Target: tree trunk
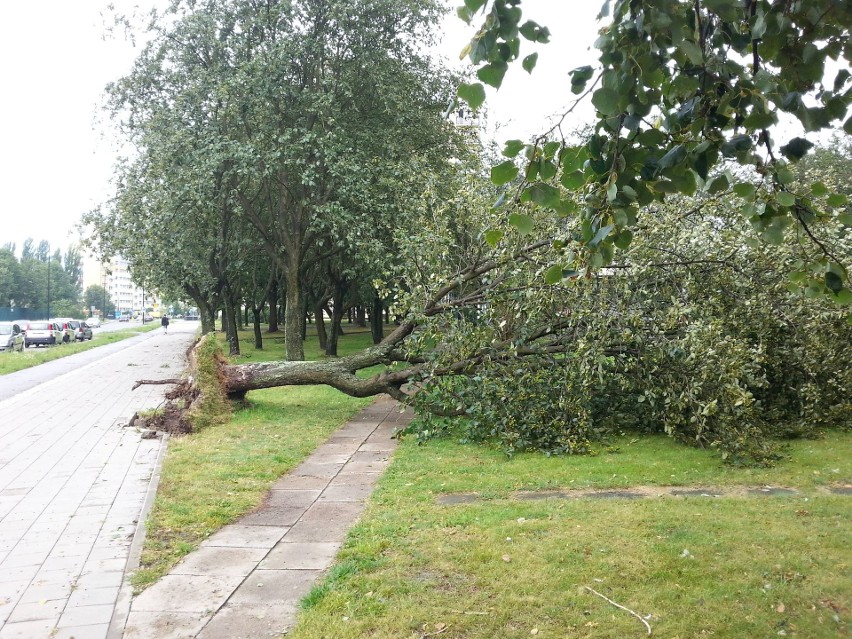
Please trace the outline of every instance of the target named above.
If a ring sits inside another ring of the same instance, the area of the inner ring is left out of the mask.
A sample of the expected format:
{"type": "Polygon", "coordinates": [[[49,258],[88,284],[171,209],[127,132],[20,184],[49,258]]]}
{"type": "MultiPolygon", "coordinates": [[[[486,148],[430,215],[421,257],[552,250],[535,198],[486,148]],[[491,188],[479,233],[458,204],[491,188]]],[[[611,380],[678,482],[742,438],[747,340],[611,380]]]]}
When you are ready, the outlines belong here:
{"type": "Polygon", "coordinates": [[[366,327],[366,309],[364,305],[360,304],[355,308],[356,324],[359,327],[366,327]]]}
{"type": "Polygon", "coordinates": [[[314,312],[316,319],[316,325],[317,335],[319,342],[319,347],[324,352],[327,346],[328,336],[326,329],[324,318],[324,308],[327,301],[326,299],[322,299],[315,305],[314,312]]]}
{"type": "Polygon", "coordinates": [[[333,357],[338,357],[338,345],[339,337],[342,333],[341,326],[345,312],[344,309],[344,299],[348,287],[341,282],[336,283],[333,299],[333,308],[331,318],[331,329],[325,351],[326,355],[333,357]]]}
{"type": "Polygon", "coordinates": [[[268,332],[273,333],[279,331],[278,321],[278,305],[279,299],[278,282],[276,279],[272,284],[268,295],[269,317],[268,328],[268,332]]]}
{"type": "Polygon", "coordinates": [[[262,350],[263,346],[263,341],[261,327],[261,317],[263,309],[263,306],[259,307],[255,307],[252,309],[253,317],[254,339],[255,348],[258,350],[262,350]]]}
{"type": "Polygon", "coordinates": [[[302,306],[302,297],[300,293],[300,284],[298,280],[298,264],[292,265],[287,275],[285,298],[284,325],[285,341],[285,358],[289,361],[304,361],[304,350],[301,329],[304,313],[302,306]]]}
{"type": "Polygon", "coordinates": [[[383,309],[383,304],[381,299],[378,295],[374,295],[370,315],[370,322],[372,339],[374,344],[377,344],[381,342],[384,336],[383,309]]]}
{"type": "Polygon", "coordinates": [[[227,291],[224,296],[223,329],[226,335],[229,346],[229,356],[239,355],[240,351],[237,327],[237,314],[234,303],[227,291]]]}

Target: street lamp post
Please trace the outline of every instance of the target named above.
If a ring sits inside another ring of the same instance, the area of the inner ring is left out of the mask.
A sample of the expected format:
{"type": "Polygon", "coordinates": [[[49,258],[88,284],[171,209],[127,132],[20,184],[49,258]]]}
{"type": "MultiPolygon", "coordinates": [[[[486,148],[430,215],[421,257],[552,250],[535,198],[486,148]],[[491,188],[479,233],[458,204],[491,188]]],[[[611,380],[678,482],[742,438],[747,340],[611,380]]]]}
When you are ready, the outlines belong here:
{"type": "Polygon", "coordinates": [[[51,257],[49,244],[48,247],[47,273],[47,319],[50,320],[50,265],[51,257]]]}

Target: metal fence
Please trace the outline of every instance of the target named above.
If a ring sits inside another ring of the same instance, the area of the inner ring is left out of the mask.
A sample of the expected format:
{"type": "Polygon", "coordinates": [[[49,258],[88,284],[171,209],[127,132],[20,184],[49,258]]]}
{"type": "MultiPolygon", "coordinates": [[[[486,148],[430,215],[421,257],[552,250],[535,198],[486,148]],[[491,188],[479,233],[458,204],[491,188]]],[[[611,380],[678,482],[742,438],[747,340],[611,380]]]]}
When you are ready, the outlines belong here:
{"type": "Polygon", "coordinates": [[[0,307],[0,321],[34,320],[47,318],[47,309],[32,309],[16,307],[17,308],[6,308],[0,307]]]}

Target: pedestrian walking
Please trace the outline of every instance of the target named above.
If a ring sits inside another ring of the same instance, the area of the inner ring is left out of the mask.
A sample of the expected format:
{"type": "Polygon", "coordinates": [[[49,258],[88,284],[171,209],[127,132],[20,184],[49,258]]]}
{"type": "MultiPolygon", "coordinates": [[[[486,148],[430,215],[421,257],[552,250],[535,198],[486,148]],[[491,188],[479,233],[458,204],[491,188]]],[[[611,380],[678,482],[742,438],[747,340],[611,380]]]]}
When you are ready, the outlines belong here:
{"type": "Polygon", "coordinates": [[[169,319],[167,315],[163,315],[161,319],[161,325],[163,329],[163,334],[168,334],[169,319]]]}

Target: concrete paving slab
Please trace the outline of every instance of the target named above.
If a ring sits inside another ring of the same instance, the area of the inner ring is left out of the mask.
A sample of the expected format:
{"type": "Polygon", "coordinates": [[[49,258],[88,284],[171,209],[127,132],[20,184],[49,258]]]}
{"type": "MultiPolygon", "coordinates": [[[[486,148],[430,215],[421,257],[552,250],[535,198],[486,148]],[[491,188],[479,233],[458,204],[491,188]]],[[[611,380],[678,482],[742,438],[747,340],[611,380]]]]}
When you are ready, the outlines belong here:
{"type": "Polygon", "coordinates": [[[0,629],[0,639],[25,639],[48,638],[55,627],[55,620],[39,620],[41,621],[11,622],[6,622],[0,629]]]}
{"type": "Polygon", "coordinates": [[[269,552],[266,548],[235,548],[207,546],[199,549],[186,557],[170,571],[171,574],[183,575],[247,576],[269,552]]]}
{"type": "Polygon", "coordinates": [[[58,628],[51,639],[106,639],[109,626],[108,624],[99,624],[95,625],[91,625],[67,627],[58,628]]]}
{"type": "Polygon", "coordinates": [[[50,620],[54,621],[58,619],[65,605],[65,600],[57,600],[43,601],[28,603],[18,603],[13,612],[9,615],[8,620],[11,623],[42,620],[50,620]]]}
{"type": "Polygon", "coordinates": [[[202,630],[198,635],[198,639],[279,639],[295,622],[295,612],[291,606],[270,604],[266,605],[227,603],[202,630]]]}
{"type": "Polygon", "coordinates": [[[325,490],[319,500],[319,502],[326,502],[331,501],[342,502],[364,502],[374,490],[374,482],[368,483],[358,483],[352,484],[336,483],[325,490]]]}
{"type": "Polygon", "coordinates": [[[244,579],[240,576],[181,575],[169,573],[134,599],[131,605],[131,614],[135,612],[176,612],[206,614],[212,614],[227,600],[244,579]]]}
{"type": "Polygon", "coordinates": [[[321,477],[306,475],[297,476],[288,474],[278,480],[273,484],[272,489],[300,489],[323,490],[329,483],[332,477],[321,477]]]}
{"type": "Polygon", "coordinates": [[[305,514],[299,522],[294,525],[284,538],[288,541],[313,542],[333,542],[341,540],[363,510],[363,504],[356,502],[316,502],[305,514]]]}
{"type": "Polygon", "coordinates": [[[271,549],[284,535],[290,528],[283,527],[233,524],[224,527],[201,543],[201,547],[211,546],[220,547],[254,548],[271,549]]]}
{"type": "Polygon", "coordinates": [[[77,607],[95,605],[114,605],[117,599],[120,589],[119,587],[106,587],[102,588],[78,588],[73,591],[68,598],[68,607],[77,607]]]}
{"type": "Polygon", "coordinates": [[[124,638],[129,639],[185,639],[196,636],[209,621],[211,615],[194,613],[168,613],[162,612],[130,612],[124,631],[124,638]]]}
{"type": "Polygon", "coordinates": [[[113,611],[113,603],[108,604],[90,605],[72,607],[69,605],[63,612],[57,625],[59,627],[82,626],[100,624],[109,624],[113,611]]]}
{"type": "Polygon", "coordinates": [[[269,570],[280,570],[284,569],[297,570],[324,570],[330,566],[341,546],[341,542],[284,542],[277,545],[259,565],[258,569],[269,570]]]}
{"type": "Polygon", "coordinates": [[[322,574],[322,570],[255,570],[236,591],[229,600],[230,604],[278,605],[289,602],[295,606],[296,602],[307,594],[317,578],[322,574]]]}

